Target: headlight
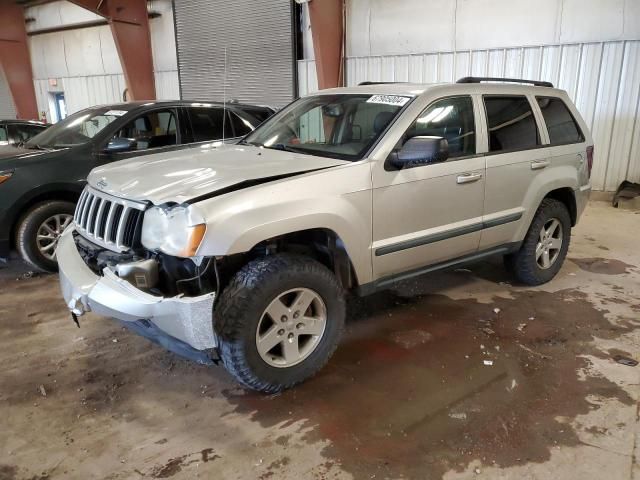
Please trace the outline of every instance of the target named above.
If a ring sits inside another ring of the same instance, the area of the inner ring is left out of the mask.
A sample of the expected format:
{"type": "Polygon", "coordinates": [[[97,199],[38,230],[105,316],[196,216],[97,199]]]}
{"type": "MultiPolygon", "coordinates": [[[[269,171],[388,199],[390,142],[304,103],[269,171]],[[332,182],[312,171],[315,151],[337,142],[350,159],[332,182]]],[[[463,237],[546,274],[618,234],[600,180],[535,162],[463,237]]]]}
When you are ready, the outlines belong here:
{"type": "Polygon", "coordinates": [[[0,171],[0,184],[8,180],[13,175],[13,171],[11,170],[6,170],[4,171],[0,171]]]}
{"type": "Polygon", "coordinates": [[[169,255],[181,257],[190,257],[195,256],[206,231],[206,227],[201,216],[195,213],[191,207],[178,206],[171,208],[153,207],[145,212],[141,236],[143,246],[150,250],[159,250],[169,255]]]}

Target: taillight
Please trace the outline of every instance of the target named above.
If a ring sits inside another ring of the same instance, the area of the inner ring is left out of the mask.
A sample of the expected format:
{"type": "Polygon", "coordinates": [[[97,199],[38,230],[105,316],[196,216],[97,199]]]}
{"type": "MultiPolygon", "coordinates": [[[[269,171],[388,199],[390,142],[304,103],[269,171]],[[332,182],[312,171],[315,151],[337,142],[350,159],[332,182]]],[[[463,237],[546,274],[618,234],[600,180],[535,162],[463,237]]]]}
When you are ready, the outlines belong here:
{"type": "Polygon", "coordinates": [[[589,145],[586,149],[587,161],[588,173],[590,179],[593,165],[593,159],[594,147],[589,145]]]}

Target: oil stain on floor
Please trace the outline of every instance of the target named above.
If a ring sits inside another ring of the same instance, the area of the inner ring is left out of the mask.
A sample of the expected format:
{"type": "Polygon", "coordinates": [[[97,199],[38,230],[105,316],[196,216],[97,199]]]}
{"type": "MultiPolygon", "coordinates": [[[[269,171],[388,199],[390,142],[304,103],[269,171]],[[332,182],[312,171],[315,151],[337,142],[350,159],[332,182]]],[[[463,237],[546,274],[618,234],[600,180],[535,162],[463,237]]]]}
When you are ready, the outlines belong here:
{"type": "Polygon", "coordinates": [[[616,338],[629,330],[614,326],[577,291],[567,290],[555,293],[536,291],[514,293],[513,299],[498,299],[491,306],[471,300],[453,300],[443,295],[405,296],[389,292],[352,304],[348,336],[326,368],[312,380],[273,399],[262,395],[231,390],[225,393],[238,412],[249,416],[269,429],[284,422],[306,418],[315,427],[307,440],[327,439],[331,443],[324,453],[357,479],[376,477],[439,478],[449,469],[464,470],[472,459],[481,459],[484,464],[504,467],[549,460],[551,448],[557,445],[577,445],[580,441],[571,427],[556,418],[574,418],[597,407],[587,401],[588,395],[617,399],[627,405],[634,401],[618,386],[599,376],[586,376],[587,381],[579,380],[577,371],[590,367],[584,355],[597,353],[590,344],[592,337],[616,338]]]}
{"type": "Polygon", "coordinates": [[[629,270],[635,268],[635,267],[619,260],[602,258],[571,258],[570,260],[583,270],[593,273],[611,275],[619,275],[629,273],[629,270]]]}

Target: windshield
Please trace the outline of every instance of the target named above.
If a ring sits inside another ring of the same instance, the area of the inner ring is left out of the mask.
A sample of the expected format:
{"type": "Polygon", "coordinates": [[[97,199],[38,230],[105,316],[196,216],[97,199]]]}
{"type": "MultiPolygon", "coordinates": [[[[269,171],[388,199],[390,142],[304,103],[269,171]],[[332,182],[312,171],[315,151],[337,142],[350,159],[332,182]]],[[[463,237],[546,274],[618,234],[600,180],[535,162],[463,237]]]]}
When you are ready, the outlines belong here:
{"type": "Polygon", "coordinates": [[[389,124],[394,120],[398,113],[412,98],[407,96],[359,94],[341,94],[337,95],[320,95],[302,98],[268,120],[241,142],[276,149],[288,150],[306,154],[349,160],[359,160],[364,156],[389,124]]]}
{"type": "Polygon", "coordinates": [[[127,111],[121,110],[114,110],[107,107],[102,107],[80,111],[57,123],[46,130],[30,139],[25,145],[28,148],[61,148],[70,147],[86,143],[110,124],[121,116],[127,113],[127,111]]]}

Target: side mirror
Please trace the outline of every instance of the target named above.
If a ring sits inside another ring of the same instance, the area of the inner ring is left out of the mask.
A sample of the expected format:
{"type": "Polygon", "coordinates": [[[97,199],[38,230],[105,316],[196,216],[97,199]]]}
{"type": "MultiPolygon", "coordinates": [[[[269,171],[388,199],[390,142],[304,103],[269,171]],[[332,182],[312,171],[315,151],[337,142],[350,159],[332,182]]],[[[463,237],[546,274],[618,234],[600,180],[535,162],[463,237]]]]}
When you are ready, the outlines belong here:
{"type": "Polygon", "coordinates": [[[121,138],[117,137],[110,140],[104,150],[106,152],[113,153],[124,152],[129,151],[135,149],[137,145],[137,141],[135,139],[125,138],[121,138]]]}
{"type": "Polygon", "coordinates": [[[409,168],[434,163],[443,162],[447,160],[449,155],[447,140],[441,137],[431,136],[415,136],[406,141],[400,150],[392,155],[390,161],[397,169],[409,168]]]}

